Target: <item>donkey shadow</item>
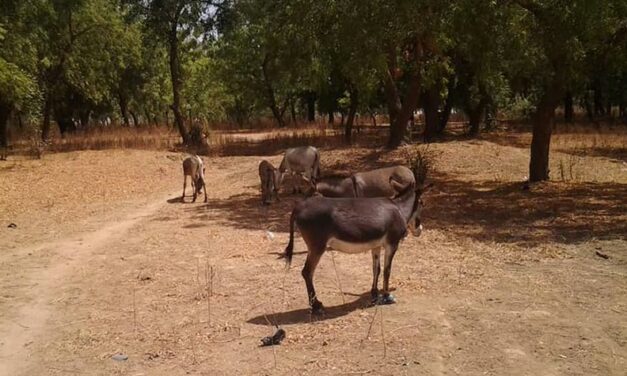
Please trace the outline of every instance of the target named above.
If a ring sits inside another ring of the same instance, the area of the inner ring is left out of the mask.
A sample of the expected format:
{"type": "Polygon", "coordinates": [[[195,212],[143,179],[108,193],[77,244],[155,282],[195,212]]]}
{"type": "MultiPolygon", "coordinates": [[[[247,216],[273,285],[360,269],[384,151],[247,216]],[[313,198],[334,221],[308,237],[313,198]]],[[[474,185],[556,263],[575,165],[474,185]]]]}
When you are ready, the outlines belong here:
{"type": "Polygon", "coordinates": [[[268,321],[273,324],[279,325],[287,325],[329,320],[344,316],[358,309],[364,309],[370,307],[371,298],[370,291],[359,295],[346,293],[346,295],[358,296],[358,299],[338,305],[329,307],[324,306],[324,313],[317,315],[312,315],[309,308],[259,315],[247,320],[247,323],[258,325],[268,325],[268,321]]]}

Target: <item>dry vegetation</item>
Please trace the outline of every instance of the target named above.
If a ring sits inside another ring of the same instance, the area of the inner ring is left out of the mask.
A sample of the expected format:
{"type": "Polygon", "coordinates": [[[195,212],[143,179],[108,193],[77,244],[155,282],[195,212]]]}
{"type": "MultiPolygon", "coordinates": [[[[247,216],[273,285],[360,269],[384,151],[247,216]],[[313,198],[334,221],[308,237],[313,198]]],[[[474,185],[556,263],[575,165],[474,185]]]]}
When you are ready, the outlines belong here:
{"type": "Polygon", "coordinates": [[[222,152],[206,158],[210,203],[180,204],[182,154],[167,151],[127,150],[86,151],[45,155],[42,160],[16,160],[0,163],[0,339],[0,365],[8,374],[127,374],[131,375],[224,374],[545,374],[622,375],[627,367],[627,236],[625,133],[617,128],[590,135],[557,131],[553,150],[552,175],[557,181],[521,189],[527,172],[529,135],[523,132],[491,134],[477,140],[449,141],[418,147],[432,159],[434,188],[426,198],[423,236],[405,239],[394,262],[391,281],[399,304],[379,308],[367,307],[371,261],[368,255],[325,254],[315,276],[321,301],[328,307],[326,316],[315,320],[308,314],[305,288],[300,273],[305,245],[297,240],[294,266],[287,273],[277,256],[286,244],[289,211],[299,197],[284,196],[281,202],[266,208],[260,206],[256,166],[263,154],[277,165],[282,148],[299,143],[313,143],[322,147],[322,174],[343,174],[403,161],[415,146],[393,152],[369,147],[377,135],[363,132],[352,149],[339,146],[339,137],[319,131],[224,135],[209,144],[222,152]],[[259,339],[274,332],[269,322],[279,324],[287,330],[287,339],[277,348],[258,348],[259,339]],[[110,358],[120,351],[130,358],[119,363],[110,358]],[[560,178],[560,162],[564,164],[564,179],[560,178]],[[6,228],[11,221],[19,227],[6,228]]]}

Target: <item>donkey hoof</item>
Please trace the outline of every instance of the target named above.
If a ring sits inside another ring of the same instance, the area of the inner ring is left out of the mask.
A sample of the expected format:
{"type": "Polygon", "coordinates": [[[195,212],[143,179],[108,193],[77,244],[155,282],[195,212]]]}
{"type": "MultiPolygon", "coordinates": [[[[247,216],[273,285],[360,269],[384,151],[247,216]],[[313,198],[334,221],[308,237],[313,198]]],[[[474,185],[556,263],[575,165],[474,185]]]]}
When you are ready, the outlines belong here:
{"type": "Polygon", "coordinates": [[[312,315],[320,315],[324,314],[324,308],[321,302],[317,301],[315,302],[314,302],[311,308],[311,311],[312,315]]]}
{"type": "Polygon", "coordinates": [[[384,294],[386,295],[381,295],[378,300],[377,304],[383,305],[387,305],[396,303],[396,301],[395,297],[391,294],[384,294]]]}

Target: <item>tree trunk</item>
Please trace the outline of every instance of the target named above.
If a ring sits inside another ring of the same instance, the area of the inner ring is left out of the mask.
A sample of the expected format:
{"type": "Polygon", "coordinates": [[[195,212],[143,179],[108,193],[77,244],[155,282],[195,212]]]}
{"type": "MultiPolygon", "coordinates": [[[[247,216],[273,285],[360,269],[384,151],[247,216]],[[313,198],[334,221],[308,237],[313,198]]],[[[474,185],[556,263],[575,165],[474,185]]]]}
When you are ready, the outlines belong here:
{"type": "Polygon", "coordinates": [[[573,97],[571,92],[567,92],[567,93],[564,99],[564,121],[567,123],[573,123],[574,113],[573,101],[573,97]]]}
{"type": "Polygon", "coordinates": [[[555,114],[555,110],[561,98],[558,85],[554,83],[543,95],[538,106],[533,118],[533,131],[531,147],[531,153],[529,169],[529,181],[532,182],[544,181],[549,179],[549,153],[551,136],[555,114]]]}
{"type": "Polygon", "coordinates": [[[481,119],[483,114],[483,108],[480,106],[479,106],[467,111],[469,119],[469,136],[475,136],[479,134],[480,130],[481,119]]]}
{"type": "Polygon", "coordinates": [[[466,111],[465,111],[468,116],[469,120],[469,135],[474,136],[478,135],[480,131],[481,120],[483,117],[488,101],[486,97],[482,97],[478,104],[475,106],[468,105],[466,111]]]}
{"type": "Polygon", "coordinates": [[[188,131],[186,128],[181,110],[181,92],[183,84],[181,70],[179,55],[179,42],[177,32],[178,20],[172,23],[169,38],[169,60],[173,97],[173,102],[171,107],[173,111],[175,124],[178,129],[184,144],[190,146],[190,136],[188,131]]]}
{"type": "Polygon", "coordinates": [[[587,91],[584,98],[584,102],[588,119],[591,122],[595,121],[594,120],[594,112],[593,107],[591,103],[590,96],[590,91],[587,91]]]}
{"type": "Polygon", "coordinates": [[[487,100],[484,112],[485,116],[484,119],[484,126],[486,130],[491,130],[496,126],[497,120],[497,114],[498,110],[494,101],[490,99],[491,100],[487,100]]]}
{"type": "Polygon", "coordinates": [[[8,120],[10,115],[11,109],[9,105],[5,103],[0,102],[0,149],[2,149],[0,155],[5,156],[6,150],[8,147],[8,120]]]}
{"type": "Polygon", "coordinates": [[[316,97],[314,92],[309,92],[306,94],[307,114],[307,118],[308,122],[314,122],[315,120],[315,107],[316,97]]]}
{"type": "Polygon", "coordinates": [[[447,98],[443,109],[439,117],[439,121],[438,134],[442,134],[444,131],[449,121],[452,110],[452,105],[451,100],[447,98]]]}
{"type": "Polygon", "coordinates": [[[123,123],[125,127],[129,127],[130,125],[128,113],[128,101],[122,92],[120,91],[118,94],[118,98],[121,115],[122,115],[123,123]]]}
{"type": "Polygon", "coordinates": [[[437,134],[440,126],[438,110],[440,101],[438,88],[434,87],[426,91],[423,102],[424,116],[425,121],[424,140],[425,142],[429,142],[433,140],[437,134]]]}
{"type": "Polygon", "coordinates": [[[345,124],[344,129],[344,139],[345,143],[350,144],[352,143],[352,131],[356,113],[358,105],[358,91],[354,88],[350,93],[350,101],[348,117],[345,124]]]}
{"type": "Polygon", "coordinates": [[[76,127],[72,119],[72,110],[67,108],[60,107],[55,109],[54,113],[55,119],[59,127],[62,138],[66,133],[70,132],[70,133],[75,131],[76,127]]]}
{"type": "Polygon", "coordinates": [[[43,113],[43,121],[41,131],[42,129],[42,141],[47,142],[50,136],[50,127],[51,111],[52,107],[51,103],[50,94],[46,94],[46,98],[44,102],[43,113]]]}
{"type": "Polygon", "coordinates": [[[594,97],[593,95],[594,102],[594,111],[595,115],[600,116],[605,116],[606,114],[606,110],[603,103],[603,99],[602,92],[598,85],[597,85],[594,90],[594,97]]]}
{"type": "Polygon", "coordinates": [[[269,62],[269,57],[270,56],[266,55],[262,64],[262,69],[263,79],[266,91],[268,105],[272,112],[274,117],[278,124],[282,128],[286,126],[285,122],[283,118],[283,112],[279,109],[277,104],[274,90],[270,81],[269,74],[268,76],[267,66],[269,62]]]}
{"type": "Polygon", "coordinates": [[[388,108],[388,112],[390,120],[390,134],[387,147],[392,149],[396,148],[406,141],[407,133],[407,125],[418,104],[420,89],[420,76],[415,72],[410,78],[410,83],[405,100],[402,104],[396,83],[393,78],[393,68],[389,68],[386,73],[384,89],[388,108]]]}
{"type": "Polygon", "coordinates": [[[328,124],[331,126],[335,125],[334,124],[334,114],[332,110],[328,111],[328,124]]]}
{"type": "Polygon", "coordinates": [[[91,112],[91,110],[81,110],[83,111],[79,111],[79,118],[80,124],[82,128],[87,128],[89,124],[89,120],[91,112]]]}
{"type": "Polygon", "coordinates": [[[376,114],[374,112],[370,112],[371,120],[372,118],[373,127],[377,128],[376,114]]]}

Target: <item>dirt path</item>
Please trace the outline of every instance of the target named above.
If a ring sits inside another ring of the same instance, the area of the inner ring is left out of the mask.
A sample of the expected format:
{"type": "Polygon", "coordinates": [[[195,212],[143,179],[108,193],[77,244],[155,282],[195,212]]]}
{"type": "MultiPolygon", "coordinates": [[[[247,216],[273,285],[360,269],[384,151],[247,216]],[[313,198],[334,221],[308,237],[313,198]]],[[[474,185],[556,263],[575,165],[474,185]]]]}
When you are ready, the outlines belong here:
{"type": "Polygon", "coordinates": [[[128,213],[122,220],[106,224],[99,230],[76,237],[61,240],[27,249],[17,250],[18,254],[31,254],[40,252],[44,249],[54,255],[52,263],[42,270],[35,269],[26,278],[28,284],[35,286],[24,292],[24,298],[30,302],[14,312],[12,318],[5,321],[0,327],[0,374],[7,375],[18,375],[25,366],[30,355],[28,346],[38,338],[47,335],[50,329],[46,325],[50,316],[55,313],[50,303],[58,294],[58,290],[68,278],[68,273],[78,265],[84,264],[97,251],[117,240],[124,237],[129,229],[164,206],[165,198],[156,201],[146,206],[128,213]]]}

